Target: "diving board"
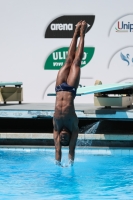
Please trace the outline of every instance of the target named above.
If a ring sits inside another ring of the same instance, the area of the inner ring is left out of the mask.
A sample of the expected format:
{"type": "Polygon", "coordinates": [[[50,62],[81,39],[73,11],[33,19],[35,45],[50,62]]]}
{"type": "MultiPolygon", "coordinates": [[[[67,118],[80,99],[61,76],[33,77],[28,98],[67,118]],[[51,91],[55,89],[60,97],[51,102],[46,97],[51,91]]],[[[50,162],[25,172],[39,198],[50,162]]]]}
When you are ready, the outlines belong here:
{"type": "Polygon", "coordinates": [[[24,84],[21,82],[0,82],[0,102],[4,102],[5,105],[7,103],[5,102],[11,101],[9,102],[14,101],[18,101],[20,105],[23,99],[23,88],[21,86],[24,84]]]}
{"type": "MultiPolygon", "coordinates": [[[[121,83],[109,84],[105,84],[89,86],[81,87],[77,89],[77,93],[76,96],[81,96],[90,94],[94,94],[94,105],[97,106],[103,106],[108,107],[115,106],[130,107],[132,104],[133,86],[133,82],[129,82],[131,83],[121,83]],[[114,96],[108,96],[111,94],[116,95],[114,96]]],[[[48,96],[56,96],[56,93],[49,93],[48,96]]]]}
{"type": "Polygon", "coordinates": [[[11,86],[20,87],[24,84],[21,82],[0,82],[0,87],[11,86]]]}
{"type": "Polygon", "coordinates": [[[90,86],[82,87],[77,89],[77,95],[84,95],[96,93],[104,93],[106,92],[111,93],[109,92],[113,93],[110,91],[117,91],[129,89],[133,89],[133,82],[131,83],[123,83],[107,84],[98,85],[90,86]]]}
{"type": "Polygon", "coordinates": [[[101,106],[108,107],[108,108],[112,106],[128,107],[132,106],[133,84],[133,83],[118,83],[114,84],[98,85],[93,86],[89,86],[81,88],[78,88],[77,93],[78,94],[85,95],[94,93],[94,105],[97,106],[101,106]],[[114,95],[110,96],[108,96],[112,94],[114,95]]]}
{"type": "MultiPolygon", "coordinates": [[[[130,90],[128,89],[132,90],[133,88],[133,82],[131,83],[123,83],[107,84],[97,85],[89,86],[81,87],[77,89],[77,93],[76,96],[80,96],[89,94],[98,93],[103,93],[108,92],[108,93],[112,91],[118,91],[122,92],[122,89],[124,93],[126,89],[130,90]]],[[[56,93],[48,93],[47,96],[56,96],[56,93]]],[[[114,92],[116,93],[118,92],[114,92]]]]}

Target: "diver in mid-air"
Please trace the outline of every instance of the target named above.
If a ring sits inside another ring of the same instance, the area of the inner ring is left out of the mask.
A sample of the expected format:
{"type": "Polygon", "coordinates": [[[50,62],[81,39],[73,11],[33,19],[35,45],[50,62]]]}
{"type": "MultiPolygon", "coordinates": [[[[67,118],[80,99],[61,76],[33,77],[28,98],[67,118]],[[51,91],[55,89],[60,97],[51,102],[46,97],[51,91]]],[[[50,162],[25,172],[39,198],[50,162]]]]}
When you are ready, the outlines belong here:
{"type": "Polygon", "coordinates": [[[84,41],[85,33],[87,28],[87,24],[85,21],[81,21],[77,23],[73,37],[69,48],[68,55],[63,67],[59,70],[56,81],[56,88],[55,86],[56,95],[55,112],[53,118],[53,124],[54,128],[53,133],[54,133],[55,153],[55,157],[56,163],[57,165],[61,165],[61,147],[64,146],[69,146],[69,164],[73,165],[75,154],[75,148],[79,130],[78,125],[78,119],[75,112],[74,103],[74,99],[76,95],[76,91],[78,87],[80,78],[80,67],[83,54],[84,46],[84,41]],[[77,43],[79,36],[80,38],[77,50],[76,49],[77,43]]]}

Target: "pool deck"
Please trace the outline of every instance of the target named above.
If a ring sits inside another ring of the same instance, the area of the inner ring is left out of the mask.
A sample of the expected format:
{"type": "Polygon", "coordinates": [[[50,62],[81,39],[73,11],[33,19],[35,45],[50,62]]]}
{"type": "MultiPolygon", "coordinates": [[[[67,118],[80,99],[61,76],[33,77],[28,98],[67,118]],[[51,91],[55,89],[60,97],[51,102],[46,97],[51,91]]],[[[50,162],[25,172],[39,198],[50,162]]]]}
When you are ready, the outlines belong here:
{"type": "MultiPolygon", "coordinates": [[[[101,146],[116,147],[133,147],[133,134],[120,134],[114,133],[116,134],[79,134],[78,137],[78,146],[96,146],[103,147],[101,146]]],[[[54,146],[53,135],[52,133],[0,133],[0,147],[3,145],[7,145],[7,144],[12,146],[21,145],[28,145],[35,146],[33,145],[44,146],[54,146]]]]}
{"type": "MultiPolygon", "coordinates": [[[[8,104],[0,104],[0,118],[52,118],[54,113],[54,104],[52,103],[24,103],[20,104],[16,103],[17,104],[6,103],[8,104]]],[[[82,104],[75,104],[75,107],[76,113],[79,119],[81,118],[88,119],[110,119],[126,120],[133,120],[133,104],[130,108],[114,107],[109,108],[101,107],[96,107],[92,104],[84,104],[80,103],[82,104]]]]}
{"type": "MultiPolygon", "coordinates": [[[[16,103],[14,104],[8,103],[6,104],[0,104],[0,118],[5,120],[10,118],[15,119],[37,119],[52,119],[54,112],[54,104],[50,103],[24,103],[20,104],[16,103]]],[[[96,107],[92,104],[75,104],[76,113],[79,119],[83,119],[88,120],[92,119],[99,120],[116,120],[123,121],[130,121],[132,124],[133,118],[133,105],[129,108],[116,107],[108,108],[100,107],[96,107]]],[[[0,132],[0,147],[4,145],[27,145],[52,146],[54,145],[53,140],[53,133],[40,133],[30,132],[32,133],[26,132],[7,132],[3,131],[5,132],[0,132]]],[[[130,134],[128,131],[121,134],[118,132],[112,134],[103,132],[98,133],[94,134],[79,134],[78,140],[83,142],[90,141],[92,146],[125,147],[133,147],[133,132],[131,128],[130,134]]]]}

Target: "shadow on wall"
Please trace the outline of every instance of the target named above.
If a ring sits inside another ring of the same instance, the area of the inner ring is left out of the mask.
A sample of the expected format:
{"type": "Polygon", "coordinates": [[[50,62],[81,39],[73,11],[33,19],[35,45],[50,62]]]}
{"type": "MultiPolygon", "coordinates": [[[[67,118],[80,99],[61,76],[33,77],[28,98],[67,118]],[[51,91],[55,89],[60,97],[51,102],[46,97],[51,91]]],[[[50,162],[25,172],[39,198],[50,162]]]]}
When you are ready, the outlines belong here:
{"type": "Polygon", "coordinates": [[[128,77],[121,79],[118,81],[116,82],[118,83],[120,83],[125,82],[123,83],[127,82],[125,83],[133,82],[133,77],[128,77]]]}

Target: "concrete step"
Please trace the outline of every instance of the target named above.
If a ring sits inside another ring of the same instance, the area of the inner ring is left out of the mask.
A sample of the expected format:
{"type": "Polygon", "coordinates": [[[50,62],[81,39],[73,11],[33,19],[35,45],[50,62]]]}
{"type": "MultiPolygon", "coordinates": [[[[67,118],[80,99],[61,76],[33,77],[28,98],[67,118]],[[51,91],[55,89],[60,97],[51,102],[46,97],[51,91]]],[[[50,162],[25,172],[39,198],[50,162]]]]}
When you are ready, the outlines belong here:
{"type": "MultiPolygon", "coordinates": [[[[119,134],[115,133],[116,134],[79,134],[78,136],[77,145],[80,146],[95,146],[122,147],[133,147],[133,134],[129,134],[127,133],[123,134],[119,134]]],[[[47,146],[45,145],[52,146],[54,145],[53,134],[51,133],[11,133],[7,132],[9,133],[0,133],[0,145],[42,145],[47,146]]]]}

